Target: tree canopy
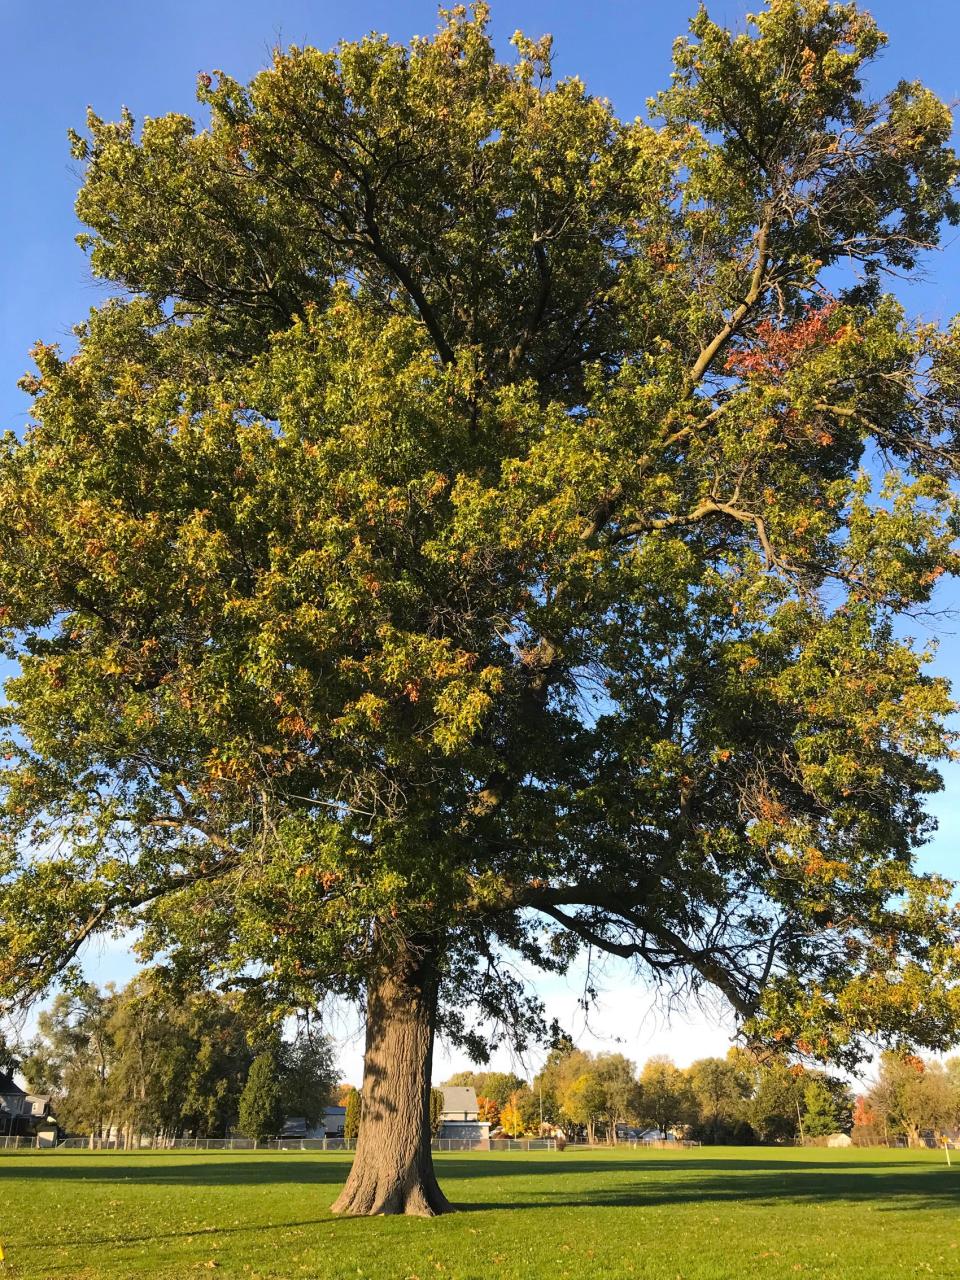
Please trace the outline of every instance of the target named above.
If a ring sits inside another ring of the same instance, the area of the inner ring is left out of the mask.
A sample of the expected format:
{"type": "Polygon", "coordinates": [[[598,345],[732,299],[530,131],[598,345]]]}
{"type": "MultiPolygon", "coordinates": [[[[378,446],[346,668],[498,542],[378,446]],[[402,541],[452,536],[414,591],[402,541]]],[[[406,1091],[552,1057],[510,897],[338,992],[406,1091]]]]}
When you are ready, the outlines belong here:
{"type": "Polygon", "coordinates": [[[428,1166],[429,1062],[437,1021],[479,1055],[491,1018],[523,1040],[540,1018],[503,955],[557,971],[585,947],[626,958],[673,989],[718,988],[753,1038],[852,1063],[867,1037],[939,1046],[956,1035],[958,926],[949,883],[915,866],[948,737],[949,692],[896,620],[926,608],[940,575],[955,572],[957,331],[912,321],[884,287],[885,273],[911,271],[956,213],[950,111],[918,82],[869,100],[860,76],[885,39],[867,13],[825,0],[775,0],[734,36],[700,10],[674,51],[675,74],[644,120],[623,122],[576,78],[552,81],[549,41],[516,36],[513,61],[497,60],[483,4],[443,11],[437,35],[400,46],[379,35],[326,52],[291,46],[246,86],[219,71],[198,80],[203,126],[182,115],[109,123],[92,114],[71,145],[85,173],[77,205],[93,272],[122,291],[78,326],[76,353],[38,345],[30,430],[6,437],[0,462],[0,574],[4,644],[20,670],[6,685],[0,897],[0,991],[20,1001],[45,988],[96,930],[137,927],[143,955],[165,954],[180,972],[259,985],[270,999],[309,1003],[320,988],[366,999],[368,1078],[347,1211],[444,1209],[428,1166]],[[391,1178],[373,1158],[405,1133],[391,1178]]]}

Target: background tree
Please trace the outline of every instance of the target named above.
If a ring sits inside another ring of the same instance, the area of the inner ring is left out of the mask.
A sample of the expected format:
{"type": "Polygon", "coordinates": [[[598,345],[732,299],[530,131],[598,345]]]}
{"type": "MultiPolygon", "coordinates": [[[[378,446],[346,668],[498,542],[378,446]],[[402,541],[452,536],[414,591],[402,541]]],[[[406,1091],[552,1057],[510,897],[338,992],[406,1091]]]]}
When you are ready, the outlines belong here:
{"type": "Polygon", "coordinates": [[[356,1142],[360,1127],[362,1107],[362,1098],[359,1090],[351,1088],[347,1096],[345,1106],[344,1137],[345,1143],[352,1144],[356,1142]]]}
{"type": "Polygon", "coordinates": [[[716,987],[753,1039],[852,1064],[868,1037],[940,1047],[956,1037],[957,914],[946,882],[916,869],[950,697],[894,623],[957,567],[953,410],[960,387],[957,334],[910,321],[881,287],[885,270],[909,273],[955,211],[949,110],[917,83],[870,101],[860,79],[884,40],[868,14],[823,0],[777,0],[735,37],[698,11],[649,120],[623,124],[576,79],[552,83],[549,42],[516,37],[513,62],[497,61],[482,6],[446,12],[434,39],[281,51],[248,86],[220,74],[199,79],[205,130],[184,116],[108,123],[93,115],[72,147],[85,172],[77,207],[93,272],[122,292],[79,327],[75,356],[37,347],[32,427],[0,456],[0,574],[6,651],[21,667],[6,686],[0,881],[0,990],[17,1002],[42,989],[96,930],[137,926],[145,954],[170,954],[183,974],[260,985],[263,1000],[298,1008],[326,989],[365,1001],[367,1033],[363,1122],[340,1212],[443,1211],[429,1153],[430,1062],[438,1023],[478,1055],[508,1026],[519,1041],[541,1029],[541,1011],[502,962],[505,950],[556,972],[584,946],[625,958],[680,992],[716,987]]]}
{"type": "Polygon", "coordinates": [[[944,1063],[949,1089],[949,1111],[948,1124],[955,1134],[960,1133],[960,1056],[952,1056],[944,1063]]]}
{"type": "Polygon", "coordinates": [[[883,1125],[885,1140],[889,1142],[891,1136],[904,1136],[910,1145],[918,1145],[920,1129],[922,1125],[922,1105],[923,1091],[920,1082],[924,1069],[922,1059],[917,1056],[886,1053],[881,1058],[876,1079],[872,1085],[867,1096],[870,1107],[877,1115],[883,1125]]]}
{"type": "Polygon", "coordinates": [[[493,1099],[479,1094],[477,1098],[478,1110],[478,1120],[488,1123],[495,1129],[500,1123],[501,1106],[493,1099]]]}
{"type": "Polygon", "coordinates": [[[943,1134],[955,1127],[958,1111],[955,1079],[943,1063],[935,1060],[926,1062],[921,1090],[921,1100],[918,1109],[921,1129],[925,1137],[931,1134],[937,1142],[943,1134]]]}
{"type": "Polygon", "coordinates": [[[292,1041],[280,1044],[279,1069],[282,1108],[286,1116],[303,1116],[309,1128],[315,1127],[322,1118],[326,1107],[332,1103],[338,1075],[338,1068],[335,1062],[333,1047],[326,1037],[301,1027],[292,1041]]]}
{"type": "Polygon", "coordinates": [[[855,1146],[871,1146],[879,1144],[883,1140],[884,1134],[877,1115],[872,1109],[865,1095],[858,1095],[855,1100],[852,1115],[851,1137],[855,1146]]]}
{"type": "Polygon", "coordinates": [[[683,1074],[668,1057],[660,1055],[650,1058],[645,1064],[640,1075],[639,1117],[642,1123],[658,1130],[662,1138],[666,1138],[671,1129],[687,1124],[693,1115],[693,1100],[689,1085],[683,1074]]]}
{"type": "Polygon", "coordinates": [[[248,1035],[252,1028],[249,1017],[238,1002],[230,997],[206,992],[193,995],[185,1009],[185,1037],[180,1043],[171,1066],[186,1083],[182,1099],[181,1126],[197,1136],[224,1137],[238,1122],[240,1097],[254,1056],[248,1035]]]}
{"type": "Polygon", "coordinates": [[[503,1130],[513,1138],[519,1137],[525,1130],[524,1117],[519,1105],[519,1098],[515,1094],[508,1101],[501,1111],[500,1123],[503,1130]]]}
{"type": "Polygon", "coordinates": [[[510,1101],[519,1114],[522,1134],[538,1134],[540,1129],[541,1117],[539,1096],[525,1083],[512,1094],[510,1101]]]}
{"type": "Polygon", "coordinates": [[[884,1130],[885,1140],[889,1141],[891,1136],[903,1136],[910,1147],[924,1146],[924,1134],[929,1132],[935,1135],[955,1122],[957,1113],[955,1077],[939,1062],[926,1062],[918,1056],[886,1053],[881,1056],[878,1075],[867,1096],[870,1108],[877,1116],[884,1130]]]}
{"type": "Polygon", "coordinates": [[[183,1050],[190,1052],[193,1047],[185,1035],[180,1008],[156,989],[153,975],[145,972],[116,994],[108,1025],[112,1049],[112,1060],[107,1089],[113,1121],[123,1132],[125,1145],[130,1146],[135,1136],[177,1132],[181,1118],[185,1081],[190,1077],[183,1050]]]}
{"type": "Polygon", "coordinates": [[[804,1080],[805,1074],[803,1070],[780,1055],[761,1057],[735,1050],[732,1055],[740,1070],[750,1081],[750,1097],[745,1110],[745,1115],[759,1140],[765,1142],[789,1142],[799,1138],[799,1120],[802,1114],[804,1080]]]}
{"type": "Polygon", "coordinates": [[[537,1096],[538,1106],[538,1115],[542,1113],[544,1121],[555,1126],[560,1125],[563,1119],[559,1096],[559,1086],[568,1058],[576,1051],[572,1040],[565,1036],[560,1036],[556,1040],[549,1052],[542,1068],[533,1081],[533,1090],[537,1096]]]}
{"type": "Polygon", "coordinates": [[[803,1093],[803,1126],[805,1135],[811,1138],[824,1137],[850,1127],[851,1118],[849,1105],[845,1110],[839,1105],[833,1092],[822,1079],[814,1078],[806,1082],[803,1093]]]}
{"type": "Polygon", "coordinates": [[[595,1068],[604,1092],[604,1120],[607,1140],[612,1144],[616,1143],[618,1126],[637,1118],[641,1105],[641,1093],[634,1064],[621,1054],[605,1053],[598,1055],[595,1068]]]}
{"type": "Polygon", "coordinates": [[[570,1040],[564,1038],[549,1053],[542,1069],[534,1081],[534,1090],[536,1094],[539,1114],[540,1098],[544,1098],[544,1118],[567,1128],[579,1128],[582,1122],[576,1119],[566,1110],[565,1101],[572,1086],[581,1077],[592,1073],[594,1060],[592,1055],[576,1048],[570,1040]]]}
{"type": "Polygon", "coordinates": [[[279,1135],[285,1117],[277,1053],[268,1049],[258,1054],[252,1062],[239,1104],[239,1128],[243,1134],[256,1142],[279,1135]]]}
{"type": "Polygon", "coordinates": [[[69,992],[62,992],[38,1015],[36,1035],[31,1042],[21,1068],[29,1088],[36,1092],[51,1095],[59,1123],[69,1132],[88,1134],[91,1147],[98,1144],[112,1125],[113,1120],[109,1080],[115,1056],[110,1019],[118,1000],[111,986],[102,992],[92,984],[86,983],[69,992]]]}
{"type": "Polygon", "coordinates": [[[597,1139],[597,1123],[604,1115],[607,1105],[606,1092],[598,1072],[590,1064],[586,1070],[568,1080],[561,1096],[561,1104],[563,1112],[576,1125],[585,1129],[588,1144],[593,1145],[597,1139]]]}
{"type": "Polygon", "coordinates": [[[695,1061],[685,1073],[698,1115],[696,1129],[698,1134],[709,1135],[709,1140],[715,1144],[723,1140],[731,1140],[737,1127],[745,1121],[750,1088],[749,1078],[738,1067],[737,1060],[710,1058],[695,1061]]]}
{"type": "Polygon", "coordinates": [[[0,1033],[0,1071],[7,1073],[12,1073],[17,1070],[20,1064],[20,1060],[18,1055],[11,1043],[0,1033]]]}
{"type": "MultiPolygon", "coordinates": [[[[22,1065],[31,1090],[51,1094],[64,1127],[99,1131],[106,1125],[117,1130],[126,1144],[143,1137],[191,1135],[223,1137],[237,1123],[240,1099],[254,1055],[249,1043],[262,1033],[262,1014],[228,992],[186,992],[170,985],[170,974],[162,970],[144,970],[120,991],[82,987],[78,994],[61,993],[38,1016],[38,1029],[22,1065]]],[[[310,1124],[317,1123],[335,1088],[336,1072],[329,1040],[303,1028],[291,1042],[278,1041],[274,1050],[284,1113],[305,1116],[310,1124]]]]}
{"type": "Polygon", "coordinates": [[[443,1121],[444,1105],[444,1095],[442,1089],[432,1088],[430,1094],[430,1130],[433,1137],[439,1136],[443,1121]]]}

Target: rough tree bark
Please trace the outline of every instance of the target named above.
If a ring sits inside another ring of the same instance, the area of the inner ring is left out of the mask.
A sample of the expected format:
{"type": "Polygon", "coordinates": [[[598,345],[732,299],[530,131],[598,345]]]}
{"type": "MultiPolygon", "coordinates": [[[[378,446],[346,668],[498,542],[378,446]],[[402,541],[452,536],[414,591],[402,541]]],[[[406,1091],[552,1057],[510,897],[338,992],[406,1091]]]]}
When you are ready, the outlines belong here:
{"type": "Polygon", "coordinates": [[[333,1212],[354,1215],[401,1214],[432,1216],[452,1210],[437,1183],[432,1162],[429,1100],[439,978],[435,951],[430,947],[410,946],[370,979],[367,991],[367,1011],[362,1110],[355,1158],[349,1178],[332,1208],[333,1212]]]}

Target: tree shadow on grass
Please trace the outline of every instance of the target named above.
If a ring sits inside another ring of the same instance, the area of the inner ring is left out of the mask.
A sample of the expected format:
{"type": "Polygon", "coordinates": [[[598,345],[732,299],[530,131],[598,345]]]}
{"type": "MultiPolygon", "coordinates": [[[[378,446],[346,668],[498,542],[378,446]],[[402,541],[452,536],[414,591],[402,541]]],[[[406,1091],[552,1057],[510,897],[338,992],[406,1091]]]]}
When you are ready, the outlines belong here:
{"type": "MultiPolygon", "coordinates": [[[[225,1159],[206,1159],[207,1154],[144,1152],[29,1153],[4,1158],[0,1152],[0,1188],[6,1180],[37,1180],[205,1185],[300,1183],[336,1183],[344,1180],[349,1163],[347,1153],[249,1153],[225,1159]]],[[[699,1158],[682,1155],[661,1159],[583,1158],[578,1155],[549,1159],[530,1159],[519,1153],[489,1155],[479,1152],[470,1158],[444,1156],[436,1163],[440,1180],[465,1180],[519,1176],[546,1180],[589,1174],[606,1175],[628,1173],[653,1178],[659,1183],[675,1174],[701,1175],[709,1180],[727,1172],[741,1178],[761,1174],[794,1185],[805,1176],[829,1177],[831,1185],[872,1175],[880,1178],[885,1189],[891,1185],[891,1178],[914,1178],[939,1167],[912,1159],[834,1162],[815,1158],[784,1160],[759,1156],[741,1157],[699,1158]]],[[[874,1183],[864,1194],[876,1195],[874,1183]]]]}
{"type": "MultiPolygon", "coordinates": [[[[595,1160],[520,1162],[445,1159],[440,1166],[445,1180],[474,1182],[480,1198],[485,1188],[482,1180],[523,1173],[536,1178],[534,1185],[516,1184],[516,1199],[474,1199],[454,1205],[464,1213],[529,1210],[550,1214],[559,1209],[637,1209],[696,1204],[705,1208],[731,1204],[806,1207],[836,1203],[869,1203],[874,1212],[956,1209],[960,1206],[960,1179],[953,1170],[907,1160],[835,1164],[812,1159],[785,1162],[730,1158],[717,1159],[608,1161],[595,1160]],[[598,1182],[594,1175],[618,1175],[616,1182],[598,1182]]],[[[178,1183],[189,1186],[298,1185],[308,1194],[310,1188],[342,1183],[346,1162],[281,1158],[200,1162],[180,1157],[169,1162],[125,1162],[114,1178],[102,1161],[59,1166],[57,1161],[11,1161],[9,1170],[0,1163],[0,1197],[3,1174],[44,1180],[62,1178],[91,1182],[166,1187],[178,1183]]],[[[149,1244],[161,1241],[215,1239],[219,1237],[335,1226],[341,1246],[353,1231],[369,1231],[367,1220],[321,1213],[312,1218],[272,1222],[250,1222],[113,1236],[77,1234],[72,1240],[59,1236],[57,1243],[81,1249],[149,1244]]],[[[66,1269],[51,1261],[50,1272],[66,1269]]]]}
{"type": "MultiPolygon", "coordinates": [[[[178,1181],[201,1184],[243,1182],[336,1181],[344,1177],[350,1153],[243,1153],[224,1159],[217,1153],[143,1152],[58,1152],[15,1154],[5,1159],[0,1153],[0,1179],[74,1179],[99,1181],[178,1181]]],[[[838,1161],[813,1157],[785,1160],[778,1155],[729,1156],[704,1158],[672,1154],[667,1158],[584,1158],[579,1155],[531,1159],[523,1153],[476,1153],[468,1158],[444,1155],[436,1162],[440,1177],[469,1180],[476,1178],[514,1176],[545,1178],[591,1174],[633,1173],[662,1178],[676,1173],[715,1176],[720,1173],[773,1175],[785,1180],[812,1174],[836,1178],[878,1176],[887,1184],[891,1178],[916,1177],[941,1166],[908,1157],[879,1161],[866,1159],[838,1161]]]]}
{"type": "MultiPolygon", "coordinates": [[[[740,1203],[818,1205],[834,1203],[868,1203],[878,1212],[927,1209],[960,1208],[960,1175],[944,1167],[907,1158],[884,1161],[826,1161],[815,1157],[783,1161],[754,1156],[703,1159],[682,1157],[671,1160],[586,1160],[541,1162],[533,1169],[509,1171],[543,1174],[543,1184],[528,1188],[518,1185],[515,1199],[477,1199],[455,1206],[465,1212],[492,1210],[625,1207],[650,1208],[674,1205],[740,1203]],[[573,1179],[585,1174],[581,1189],[573,1179]]],[[[449,1176],[470,1177],[469,1166],[455,1173],[446,1163],[441,1171],[449,1176]]],[[[486,1169],[486,1177],[500,1178],[506,1170],[500,1165],[486,1169]]]]}
{"type": "Polygon", "coordinates": [[[781,1157],[781,1152],[795,1148],[770,1148],[771,1155],[730,1156],[701,1158],[682,1153],[666,1153],[664,1158],[631,1157],[587,1158],[576,1155],[526,1161],[522,1153],[496,1153],[495,1161],[483,1160],[483,1153],[471,1160],[443,1157],[437,1165],[444,1175],[455,1170],[456,1177],[476,1176],[477,1166],[483,1161],[483,1176],[521,1175],[550,1177],[584,1172],[609,1174],[624,1171],[663,1175],[681,1171],[712,1174],[718,1171],[734,1171],[739,1174],[761,1171],[768,1173],[777,1172],[786,1177],[796,1170],[835,1174],[841,1171],[879,1174],[883,1177],[888,1169],[909,1169],[915,1173],[939,1166],[911,1157],[877,1160],[846,1159],[841,1162],[812,1156],[786,1160],[781,1157]]]}
{"type": "Polygon", "coordinates": [[[835,1165],[827,1171],[797,1173],[768,1169],[763,1173],[738,1170],[680,1179],[667,1175],[655,1176],[645,1180],[585,1186],[582,1194],[572,1193],[569,1185],[555,1190],[539,1188],[529,1192],[520,1187],[516,1200],[475,1200],[455,1206],[466,1213],[491,1210],[622,1207],[649,1208],[688,1204],[826,1205],[833,1203],[869,1203],[874,1212],[929,1209],[960,1209],[960,1178],[946,1169],[930,1168],[873,1179],[856,1172],[839,1172],[835,1165]]]}
{"type": "MultiPolygon", "coordinates": [[[[630,1159],[563,1158],[528,1160],[518,1153],[516,1158],[445,1158],[437,1164],[441,1182],[474,1183],[478,1198],[455,1204],[460,1211],[521,1210],[550,1210],[555,1208],[654,1207],[676,1204],[738,1202],[794,1202],[798,1203],[867,1202],[881,1209],[960,1207],[960,1172],[907,1158],[880,1162],[861,1160],[838,1163],[812,1157],[785,1161],[757,1156],[708,1158],[630,1159]],[[484,1198],[484,1182],[521,1176],[531,1179],[529,1185],[517,1184],[515,1197],[484,1198]]],[[[74,1159],[68,1164],[52,1153],[44,1158],[0,1160],[0,1192],[13,1181],[76,1182],[104,1185],[255,1187],[281,1184],[332,1188],[344,1182],[348,1162],[343,1158],[268,1155],[209,1161],[195,1156],[135,1156],[111,1165],[116,1156],[74,1159]]],[[[344,1222],[352,1219],[328,1217],[323,1222],[344,1222]]]]}
{"type": "Polygon", "coordinates": [[[251,1157],[211,1162],[196,1157],[154,1156],[121,1158],[113,1169],[109,1162],[118,1158],[112,1154],[91,1158],[84,1156],[74,1163],[63,1164],[55,1153],[26,1160],[12,1159],[7,1163],[0,1157],[0,1191],[8,1180],[75,1181],[113,1185],[125,1183],[155,1185],[236,1186],[268,1185],[284,1183],[337,1184],[345,1181],[348,1165],[343,1159],[324,1161],[270,1156],[266,1158],[251,1157]]]}
{"type": "MultiPolygon", "coordinates": [[[[566,1164],[560,1160],[539,1163],[535,1171],[544,1175],[546,1185],[528,1190],[519,1186],[516,1200],[474,1201],[456,1206],[465,1211],[504,1209],[547,1209],[557,1207],[656,1207],[681,1204],[739,1202],[817,1204],[837,1202],[868,1202],[878,1210],[960,1208],[960,1174],[943,1166],[908,1158],[881,1161],[859,1160],[840,1163],[811,1157],[786,1161],[755,1156],[700,1159],[681,1156],[670,1161],[643,1159],[609,1162],[577,1159],[566,1164]],[[607,1175],[606,1183],[587,1177],[582,1192],[570,1183],[570,1175],[607,1175]],[[631,1180],[610,1181],[610,1174],[633,1174],[631,1180]]],[[[488,1176],[499,1177],[506,1171],[500,1166],[489,1169],[488,1176]]]]}

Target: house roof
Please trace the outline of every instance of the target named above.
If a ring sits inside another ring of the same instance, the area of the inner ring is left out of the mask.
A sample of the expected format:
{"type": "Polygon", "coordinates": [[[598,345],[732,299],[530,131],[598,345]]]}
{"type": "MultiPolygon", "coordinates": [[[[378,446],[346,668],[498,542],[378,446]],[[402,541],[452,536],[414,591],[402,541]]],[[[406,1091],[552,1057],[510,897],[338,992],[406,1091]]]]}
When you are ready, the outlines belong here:
{"type": "Polygon", "coordinates": [[[477,1112],[477,1098],[474,1087],[455,1086],[444,1086],[442,1090],[444,1098],[443,1115],[456,1115],[471,1114],[475,1116],[477,1112]]]}
{"type": "Polygon", "coordinates": [[[11,1074],[6,1072],[0,1071],[0,1096],[25,1096],[25,1091],[16,1084],[11,1074]]]}
{"type": "Polygon", "coordinates": [[[35,1117],[47,1114],[50,1109],[51,1101],[50,1095],[35,1094],[26,1091],[17,1084],[9,1072],[0,1072],[0,1108],[5,1112],[24,1115],[29,1114],[35,1117]]]}

